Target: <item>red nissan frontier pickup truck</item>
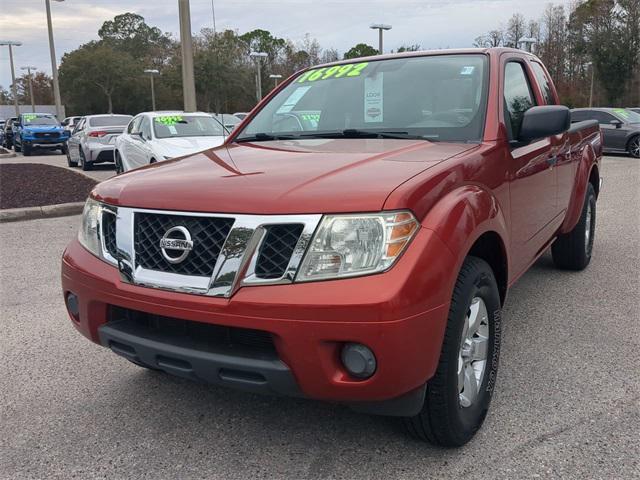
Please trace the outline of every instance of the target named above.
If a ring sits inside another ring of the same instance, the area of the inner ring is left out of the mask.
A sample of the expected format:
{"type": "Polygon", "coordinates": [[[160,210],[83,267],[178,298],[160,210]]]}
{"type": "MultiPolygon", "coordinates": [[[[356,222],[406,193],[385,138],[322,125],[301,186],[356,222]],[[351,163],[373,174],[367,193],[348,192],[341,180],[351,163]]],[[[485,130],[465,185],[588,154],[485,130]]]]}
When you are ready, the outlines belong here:
{"type": "MultiPolygon", "coordinates": [[[[602,151],[602,137],[595,120],[571,124],[569,110],[560,104],[549,74],[537,57],[519,50],[497,48],[414,52],[341,61],[298,72],[267,96],[220,147],[132,171],[97,185],[86,202],[79,237],[68,245],[62,260],[62,291],[72,323],[81,334],[139,366],[221,386],[342,403],[362,412],[401,417],[409,433],[442,446],[459,446],[470,440],[485,418],[496,382],[501,336],[501,311],[508,289],[549,247],[558,268],[581,271],[589,264],[592,254],[602,151]]],[[[179,128],[180,116],[159,120],[179,128]]]]}

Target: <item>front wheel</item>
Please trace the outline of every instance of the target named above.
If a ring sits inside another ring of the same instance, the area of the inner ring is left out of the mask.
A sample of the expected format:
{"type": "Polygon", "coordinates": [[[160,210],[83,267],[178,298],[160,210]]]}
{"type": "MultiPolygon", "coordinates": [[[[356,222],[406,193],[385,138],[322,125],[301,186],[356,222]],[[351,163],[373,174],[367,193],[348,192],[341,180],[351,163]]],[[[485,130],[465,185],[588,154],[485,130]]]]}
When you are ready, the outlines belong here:
{"type": "Polygon", "coordinates": [[[21,152],[21,148],[15,141],[13,144],[14,151],[17,153],[19,153],[21,152]]]}
{"type": "Polygon", "coordinates": [[[114,153],[114,159],[116,174],[120,174],[124,172],[121,157],[117,149],[114,153]]]}
{"type": "Polygon", "coordinates": [[[30,156],[32,152],[32,150],[31,146],[27,145],[23,145],[22,147],[22,151],[24,156],[30,156]]]}
{"type": "Polygon", "coordinates": [[[628,147],[628,151],[629,155],[635,158],[640,158],[640,135],[637,135],[629,141],[628,147]]]}
{"type": "Polygon", "coordinates": [[[579,220],[573,230],[558,237],[552,246],[552,258],[557,268],[568,270],[582,270],[587,267],[590,262],[592,255],[595,234],[596,214],[596,198],[594,186],[589,182],[587,189],[581,215],[579,220]]]}
{"type": "Polygon", "coordinates": [[[497,284],[491,267],[482,259],[470,256],[465,259],[459,274],[453,294],[439,362],[435,375],[428,383],[423,409],[417,416],[404,418],[404,425],[412,436],[441,446],[454,447],[463,445],[469,441],[481,426],[486,416],[496,381],[501,337],[501,304],[497,284]]]}

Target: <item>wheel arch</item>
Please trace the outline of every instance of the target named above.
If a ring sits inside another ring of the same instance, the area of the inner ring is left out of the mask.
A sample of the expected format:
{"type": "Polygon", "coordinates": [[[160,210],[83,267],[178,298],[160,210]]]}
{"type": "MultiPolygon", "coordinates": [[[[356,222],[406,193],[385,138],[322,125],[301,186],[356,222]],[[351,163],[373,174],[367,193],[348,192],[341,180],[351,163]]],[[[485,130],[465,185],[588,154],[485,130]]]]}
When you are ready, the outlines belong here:
{"type": "Polygon", "coordinates": [[[450,282],[452,289],[465,258],[470,255],[480,258],[487,262],[493,270],[498,286],[501,302],[505,301],[509,283],[510,262],[508,246],[509,240],[507,224],[504,211],[496,196],[489,190],[477,185],[465,185],[448,193],[431,209],[422,222],[423,227],[433,230],[452,253],[455,264],[452,265],[450,282]]]}

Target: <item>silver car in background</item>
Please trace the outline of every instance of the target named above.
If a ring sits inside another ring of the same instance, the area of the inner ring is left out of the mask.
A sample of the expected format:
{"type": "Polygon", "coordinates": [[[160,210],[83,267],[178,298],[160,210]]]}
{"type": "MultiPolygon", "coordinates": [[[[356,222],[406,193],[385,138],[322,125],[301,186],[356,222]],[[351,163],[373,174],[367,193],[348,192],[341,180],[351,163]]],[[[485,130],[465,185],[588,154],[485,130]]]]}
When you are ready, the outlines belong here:
{"type": "Polygon", "coordinates": [[[76,125],[68,141],[67,156],[68,165],[72,167],[79,166],[86,171],[92,169],[94,163],[114,162],[114,149],[116,137],[122,133],[127,125],[133,117],[128,115],[103,114],[105,115],[91,115],[83,117],[76,125]]]}
{"type": "Polygon", "coordinates": [[[69,132],[69,134],[71,134],[80,120],[84,117],[81,116],[73,116],[69,117],[66,117],[61,123],[65,130],[69,132]]]}

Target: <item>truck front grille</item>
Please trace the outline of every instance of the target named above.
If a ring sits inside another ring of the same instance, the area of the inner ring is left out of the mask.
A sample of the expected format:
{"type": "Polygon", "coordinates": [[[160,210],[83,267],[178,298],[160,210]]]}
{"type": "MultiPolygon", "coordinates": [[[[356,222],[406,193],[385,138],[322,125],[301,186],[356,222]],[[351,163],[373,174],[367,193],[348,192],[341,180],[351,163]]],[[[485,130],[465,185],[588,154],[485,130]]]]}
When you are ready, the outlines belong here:
{"type": "Polygon", "coordinates": [[[264,279],[276,279],[280,278],[285,274],[292,255],[304,228],[303,224],[285,224],[281,225],[271,225],[266,227],[267,231],[259,251],[255,267],[256,277],[264,279]]]}
{"type": "Polygon", "coordinates": [[[136,212],[134,219],[134,247],[136,258],[136,264],[146,269],[192,276],[211,276],[218,257],[234,221],[233,218],[202,217],[136,212]],[[171,263],[163,256],[160,245],[160,241],[167,231],[174,226],[181,226],[186,228],[190,233],[193,243],[193,249],[181,263],[171,263]]]}

